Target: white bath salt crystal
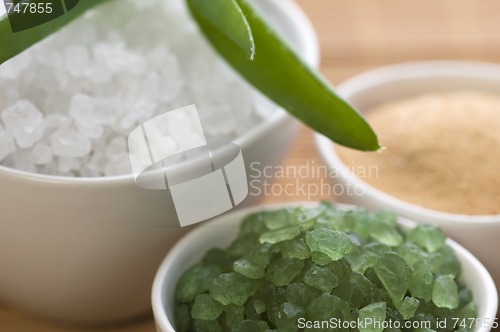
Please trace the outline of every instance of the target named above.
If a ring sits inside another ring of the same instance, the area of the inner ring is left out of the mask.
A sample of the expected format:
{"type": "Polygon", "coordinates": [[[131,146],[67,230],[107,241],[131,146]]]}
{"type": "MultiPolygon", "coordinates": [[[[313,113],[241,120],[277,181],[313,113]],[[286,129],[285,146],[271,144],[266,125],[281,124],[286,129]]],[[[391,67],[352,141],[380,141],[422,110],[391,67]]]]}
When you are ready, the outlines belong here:
{"type": "Polygon", "coordinates": [[[29,158],[25,157],[16,157],[13,168],[23,171],[32,173],[36,173],[37,169],[35,165],[31,162],[29,158]]]}
{"type": "Polygon", "coordinates": [[[18,146],[22,148],[26,148],[30,147],[42,137],[45,129],[44,117],[37,107],[27,100],[21,100],[3,110],[1,117],[4,123],[6,129],[15,139],[18,146]]]}
{"type": "Polygon", "coordinates": [[[160,101],[165,102],[171,102],[179,93],[185,84],[184,74],[177,58],[165,45],[159,45],[146,55],[148,65],[155,69],[152,75],[148,77],[149,80],[144,83],[150,85],[146,88],[152,90],[160,101]]]}
{"type": "Polygon", "coordinates": [[[207,135],[216,136],[226,136],[230,134],[235,131],[237,126],[237,122],[233,112],[229,108],[228,106],[222,104],[217,106],[205,107],[199,111],[204,113],[202,116],[201,114],[203,127],[207,135]]]}
{"type": "Polygon", "coordinates": [[[81,161],[77,158],[67,157],[59,157],[58,160],[58,171],[61,173],[66,173],[72,171],[77,171],[79,170],[81,165],[81,161]]]}
{"type": "Polygon", "coordinates": [[[114,138],[109,144],[106,149],[106,155],[109,159],[110,158],[121,153],[125,153],[126,152],[128,143],[126,138],[122,136],[117,136],[119,137],[114,138]]]}
{"type": "Polygon", "coordinates": [[[145,80],[144,80],[140,89],[140,92],[141,98],[146,99],[153,100],[157,100],[161,93],[160,89],[161,83],[161,79],[157,72],[153,71],[149,72],[145,80]]]}
{"type": "Polygon", "coordinates": [[[18,79],[21,75],[30,65],[32,61],[32,57],[30,52],[22,52],[7,61],[0,66],[0,78],[12,80],[18,79]]]}
{"type": "Polygon", "coordinates": [[[19,150],[15,155],[13,154],[5,160],[4,164],[8,167],[16,169],[22,171],[35,173],[37,172],[37,168],[36,167],[31,160],[28,150],[24,149],[25,150],[19,150]]]}
{"type": "MultiPolygon", "coordinates": [[[[0,163],[9,167],[17,167],[45,174],[67,176],[104,176],[108,167],[108,174],[123,173],[122,162],[127,150],[123,143],[134,128],[164,113],[196,103],[205,129],[206,139],[227,141],[236,138],[275,112],[276,106],[258,95],[216,54],[202,35],[182,1],[146,0],[128,0],[132,5],[123,6],[122,1],[110,2],[98,10],[88,11],[66,28],[38,43],[0,67],[0,123],[6,120],[4,133],[0,133],[0,163]],[[61,156],[80,160],[80,168],[70,167],[59,167],[61,156]],[[52,159],[44,164],[48,159],[48,149],[52,150],[52,159]],[[164,31],[176,31],[167,35],[164,31]]],[[[174,153],[168,162],[182,161],[182,156],[174,154],[203,139],[189,118],[180,116],[174,122],[155,129],[161,146],[154,148],[166,155],[174,153]]]]}
{"type": "Polygon", "coordinates": [[[100,42],[95,45],[93,49],[93,53],[96,60],[103,64],[112,71],[116,73],[117,72],[142,73],[146,68],[146,63],[143,57],[131,51],[127,50],[123,42],[110,43],[106,42],[100,42]]]}
{"type": "Polygon", "coordinates": [[[64,64],[67,71],[74,77],[79,78],[84,76],[86,70],[89,65],[90,59],[90,55],[88,50],[86,47],[79,45],[71,45],[66,48],[63,53],[64,64]]]}
{"type": "Polygon", "coordinates": [[[102,137],[102,136],[104,132],[104,128],[101,126],[97,124],[88,122],[77,122],[76,125],[78,132],[83,135],[91,139],[96,140],[102,137]]]}
{"type": "Polygon", "coordinates": [[[168,131],[173,138],[177,141],[181,141],[187,136],[194,131],[195,122],[194,124],[193,121],[196,121],[184,113],[178,112],[173,112],[170,116],[167,124],[168,126],[168,131]]]}
{"type": "MultiPolygon", "coordinates": [[[[213,73],[217,73],[217,77],[221,78],[220,83],[223,84],[227,84],[229,83],[232,87],[233,83],[233,82],[237,84],[239,86],[243,85],[238,83],[242,80],[238,80],[238,75],[231,66],[220,58],[219,57],[215,57],[215,67],[213,73]]],[[[244,84],[246,82],[240,82],[244,84]]]]}
{"type": "Polygon", "coordinates": [[[211,92],[216,87],[220,87],[219,81],[222,77],[213,72],[213,69],[217,67],[217,62],[215,58],[206,56],[207,52],[203,51],[194,52],[191,50],[192,55],[186,55],[191,58],[188,65],[184,70],[187,77],[190,83],[190,88],[195,94],[199,94],[204,97],[208,94],[201,94],[209,89],[211,92]]]}
{"type": "Polygon", "coordinates": [[[107,83],[111,82],[113,79],[113,74],[108,67],[107,67],[100,63],[93,62],[85,68],[84,73],[85,78],[89,80],[94,83],[100,84],[107,83]]]}
{"type": "Polygon", "coordinates": [[[79,175],[79,176],[84,177],[99,177],[103,176],[103,175],[98,168],[97,168],[92,165],[84,164],[80,170],[79,175]]]}
{"type": "Polygon", "coordinates": [[[163,44],[159,44],[146,54],[146,59],[149,66],[155,69],[160,69],[163,67],[167,67],[167,71],[172,65],[175,58],[176,61],[176,57],[173,53],[171,49],[169,49],[167,45],[163,44]]]}
{"type": "Polygon", "coordinates": [[[69,127],[72,123],[72,119],[68,116],[63,114],[55,113],[51,113],[46,116],[45,120],[47,128],[52,128],[69,127]]]}
{"type": "Polygon", "coordinates": [[[110,125],[114,124],[120,115],[124,113],[124,106],[119,97],[112,97],[106,98],[100,97],[102,98],[96,98],[97,106],[93,115],[92,120],[99,124],[106,125],[110,125]]]}
{"type": "Polygon", "coordinates": [[[61,128],[54,132],[51,137],[51,147],[54,155],[62,157],[72,157],[74,158],[83,157],[89,154],[91,150],[91,142],[89,138],[79,133],[71,128],[61,128]]]}
{"type": "Polygon", "coordinates": [[[127,131],[131,129],[140,123],[142,123],[151,118],[154,114],[158,104],[154,102],[144,99],[140,99],[135,103],[131,109],[120,121],[119,125],[121,129],[126,129],[127,131]]]}
{"type": "Polygon", "coordinates": [[[44,49],[43,51],[37,52],[32,52],[36,60],[36,61],[45,66],[58,68],[62,67],[63,63],[63,57],[62,53],[58,50],[52,49],[44,49]]]}
{"type": "Polygon", "coordinates": [[[170,103],[174,101],[181,91],[183,87],[183,78],[181,72],[173,72],[172,75],[167,74],[161,75],[160,87],[160,91],[158,97],[159,101],[166,103],[170,103]]]}
{"type": "Polygon", "coordinates": [[[17,88],[11,85],[7,85],[7,86],[2,87],[2,91],[1,89],[0,92],[3,96],[4,97],[0,96],[3,105],[2,109],[3,109],[21,99],[21,95],[17,88]]]}
{"type": "Polygon", "coordinates": [[[71,80],[69,74],[63,71],[59,70],[55,70],[54,72],[54,76],[58,83],[57,89],[61,91],[65,91],[74,84],[71,80]]]}
{"type": "Polygon", "coordinates": [[[85,12],[84,16],[81,20],[77,21],[79,24],[77,28],[78,28],[78,40],[79,44],[88,46],[92,44],[99,38],[98,33],[92,23],[93,22],[89,22],[88,17],[89,11],[85,12]]]}
{"type": "Polygon", "coordinates": [[[38,143],[32,148],[31,153],[31,158],[34,164],[37,165],[44,165],[48,163],[52,160],[53,156],[51,148],[47,145],[43,143],[38,143]]]}
{"type": "Polygon", "coordinates": [[[44,101],[47,97],[47,95],[52,95],[55,89],[58,90],[63,84],[67,84],[67,80],[63,82],[60,81],[57,73],[47,67],[45,71],[41,71],[37,74],[35,78],[29,78],[26,75],[27,81],[20,83],[26,86],[30,85],[38,87],[41,93],[40,98],[35,99],[33,93],[33,88],[30,88],[30,90],[25,90],[23,94],[25,95],[29,95],[31,100],[38,105],[43,105],[44,101]]]}
{"type": "Polygon", "coordinates": [[[57,164],[55,162],[51,162],[38,168],[39,173],[47,175],[59,175],[57,164]]]}
{"type": "Polygon", "coordinates": [[[186,31],[192,32],[193,31],[197,31],[197,26],[194,20],[187,20],[185,19],[189,14],[187,6],[183,2],[179,1],[161,1],[162,6],[165,14],[169,16],[169,22],[174,21],[173,27],[177,27],[180,32],[179,34],[181,35],[186,33],[186,31]],[[172,15],[173,12],[176,15],[172,15]]]}
{"type": "Polygon", "coordinates": [[[105,166],[107,162],[107,159],[104,153],[100,151],[96,152],[94,152],[90,159],[87,163],[87,165],[91,167],[100,170],[102,174],[105,166]]]}
{"type": "Polygon", "coordinates": [[[70,101],[69,113],[76,123],[84,122],[93,121],[92,116],[96,113],[97,105],[96,99],[86,94],[80,93],[76,93],[78,94],[73,95],[70,101]]]}
{"type": "Polygon", "coordinates": [[[143,99],[141,98],[134,104],[132,112],[134,114],[136,114],[137,119],[141,122],[143,122],[149,119],[153,116],[158,105],[156,102],[149,100],[143,99]]]}
{"type": "Polygon", "coordinates": [[[109,159],[105,169],[105,176],[112,176],[125,175],[132,174],[132,170],[130,162],[130,158],[128,153],[122,153],[113,156],[109,159]]]}
{"type": "Polygon", "coordinates": [[[0,161],[4,160],[7,157],[14,152],[15,152],[16,148],[14,140],[12,136],[3,129],[1,125],[0,126],[0,161]]]}
{"type": "Polygon", "coordinates": [[[70,99],[69,114],[74,120],[76,125],[78,126],[82,124],[94,124],[101,125],[114,123],[116,119],[122,110],[122,106],[118,99],[114,98],[98,98],[87,95],[88,94],[77,93],[70,99]]]}
{"type": "Polygon", "coordinates": [[[41,105],[41,110],[46,116],[47,126],[49,123],[53,124],[53,119],[48,122],[49,116],[54,114],[61,115],[66,116],[64,117],[69,117],[68,111],[69,103],[69,96],[63,93],[59,92],[58,93],[54,93],[47,95],[44,101],[41,105]]]}

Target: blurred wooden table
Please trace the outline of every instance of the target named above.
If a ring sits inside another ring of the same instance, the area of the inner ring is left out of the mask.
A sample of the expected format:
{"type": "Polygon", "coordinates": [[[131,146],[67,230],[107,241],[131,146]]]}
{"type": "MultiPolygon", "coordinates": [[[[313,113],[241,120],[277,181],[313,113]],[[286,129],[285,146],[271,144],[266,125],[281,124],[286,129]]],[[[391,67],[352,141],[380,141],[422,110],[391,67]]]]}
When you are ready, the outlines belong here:
{"type": "MultiPolygon", "coordinates": [[[[353,75],[371,68],[391,63],[427,59],[462,59],[500,62],[500,1],[496,0],[308,0],[297,0],[311,19],[318,33],[322,51],[322,71],[331,82],[337,83],[353,75]]],[[[15,332],[155,332],[154,323],[150,320],[119,328],[97,329],[67,327],[40,321],[0,305],[0,331],[15,332]]],[[[306,161],[320,163],[314,146],[310,130],[304,128],[283,164],[295,166],[305,165],[306,161]]],[[[285,195],[266,198],[266,202],[277,202],[308,199],[299,193],[294,198],[285,195]]],[[[295,183],[296,179],[278,179],[282,184],[295,183]]],[[[319,184],[320,178],[312,178],[299,180],[319,184]]],[[[315,200],[328,198],[327,194],[311,197],[315,200]]]]}

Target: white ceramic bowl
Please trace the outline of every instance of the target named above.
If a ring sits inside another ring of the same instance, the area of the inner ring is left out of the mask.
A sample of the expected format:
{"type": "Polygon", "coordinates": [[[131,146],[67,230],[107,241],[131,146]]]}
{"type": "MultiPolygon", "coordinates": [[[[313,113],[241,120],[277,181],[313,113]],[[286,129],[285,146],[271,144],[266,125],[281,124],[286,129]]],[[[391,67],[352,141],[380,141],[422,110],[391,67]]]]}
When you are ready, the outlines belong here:
{"type": "MultiPolygon", "coordinates": [[[[368,110],[381,103],[422,93],[459,90],[474,90],[491,92],[500,94],[500,65],[477,62],[457,61],[428,61],[394,65],[370,71],[351,78],[337,87],[337,92],[349,101],[362,112],[368,110]]],[[[337,176],[334,180],[347,188],[356,188],[357,195],[348,195],[346,189],[339,199],[343,202],[379,209],[384,208],[396,211],[398,214],[419,222],[431,222],[438,225],[451,237],[466,247],[482,261],[491,273],[497,285],[500,285],[500,266],[497,255],[500,250],[500,242],[497,237],[500,232],[500,215],[492,215],[476,216],[439,212],[411,204],[393,197],[371,186],[354,175],[338,156],[332,143],[326,137],[316,134],[316,140],[319,150],[326,165],[334,169],[337,176]]]]}
{"type": "MultiPolygon", "coordinates": [[[[315,203],[308,203],[295,203],[260,206],[243,209],[224,215],[192,231],[174,246],[161,265],[156,275],[152,291],[152,300],[153,310],[158,332],[175,332],[173,325],[173,317],[174,299],[176,284],[181,275],[190,267],[200,261],[208,250],[215,247],[226,248],[237,235],[240,221],[248,214],[269,209],[303,205],[314,207],[315,203]]],[[[496,317],[498,300],[496,288],[491,277],[485,268],[472,254],[455,242],[448,238],[447,243],[454,251],[462,265],[461,281],[465,283],[471,291],[478,307],[478,321],[484,321],[484,317],[492,319],[496,317]]],[[[416,223],[400,217],[399,221],[404,229],[410,229],[416,223]]],[[[338,205],[344,209],[352,209],[354,206],[338,205]]],[[[481,332],[490,331],[485,327],[477,330],[481,332]]]]}
{"type": "MultiPolygon", "coordinates": [[[[32,174],[0,166],[0,299],[8,304],[45,318],[84,324],[109,324],[146,314],[150,309],[150,287],[159,264],[169,249],[189,228],[180,228],[168,191],[142,190],[135,185],[132,176],[97,178],[67,178],[32,174]]],[[[278,164],[292,142],[299,124],[283,112],[277,112],[274,117],[262,123],[235,141],[242,148],[247,167],[254,160],[266,165],[278,164]]],[[[257,2],[308,64],[318,66],[319,52],[315,33],[305,15],[291,0],[261,0],[257,2]]]]}

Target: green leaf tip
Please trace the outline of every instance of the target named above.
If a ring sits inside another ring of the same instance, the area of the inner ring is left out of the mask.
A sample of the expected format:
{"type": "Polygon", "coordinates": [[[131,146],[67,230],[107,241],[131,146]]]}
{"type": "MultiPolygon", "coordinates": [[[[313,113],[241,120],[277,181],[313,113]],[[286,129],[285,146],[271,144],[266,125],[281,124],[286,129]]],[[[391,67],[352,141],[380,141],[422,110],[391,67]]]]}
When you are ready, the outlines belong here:
{"type": "Polygon", "coordinates": [[[255,56],[255,45],[251,27],[242,9],[236,0],[187,0],[188,6],[195,17],[201,17],[208,22],[216,29],[241,48],[249,60],[253,60],[255,56]]]}
{"type": "MultiPolygon", "coordinates": [[[[219,27],[223,25],[220,21],[214,22],[214,17],[208,19],[206,14],[193,4],[203,3],[207,6],[208,0],[187,0],[189,4],[192,15],[211,44],[225,60],[237,70],[249,83],[307,125],[338,143],[356,149],[366,151],[374,151],[380,148],[376,134],[362,116],[351,105],[335,94],[331,86],[313,70],[308,67],[272,29],[247,0],[236,1],[251,29],[253,40],[257,49],[254,60],[250,61],[237,42],[219,27]]],[[[217,20],[237,22],[235,18],[218,13],[217,20]]]]}

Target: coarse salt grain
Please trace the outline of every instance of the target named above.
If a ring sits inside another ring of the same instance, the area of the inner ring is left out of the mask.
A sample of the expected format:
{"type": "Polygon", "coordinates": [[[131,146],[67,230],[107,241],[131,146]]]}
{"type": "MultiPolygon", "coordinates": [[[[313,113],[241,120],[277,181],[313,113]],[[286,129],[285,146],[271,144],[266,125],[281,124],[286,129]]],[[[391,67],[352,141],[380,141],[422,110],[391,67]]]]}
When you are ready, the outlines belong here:
{"type": "MultiPolygon", "coordinates": [[[[142,0],[112,1],[80,18],[52,36],[0,66],[0,130],[0,158],[0,162],[7,166],[31,172],[54,175],[92,177],[131,174],[130,163],[126,157],[128,148],[123,144],[133,128],[158,115],[191,104],[197,104],[207,140],[231,140],[244,133],[278,109],[274,104],[262,102],[263,98],[224,63],[203,38],[181,1],[142,0]],[[163,33],[174,29],[176,33],[163,33]]],[[[165,149],[174,150],[186,143],[178,140],[195,135],[187,122],[180,119],[168,127],[165,149]]]]}

